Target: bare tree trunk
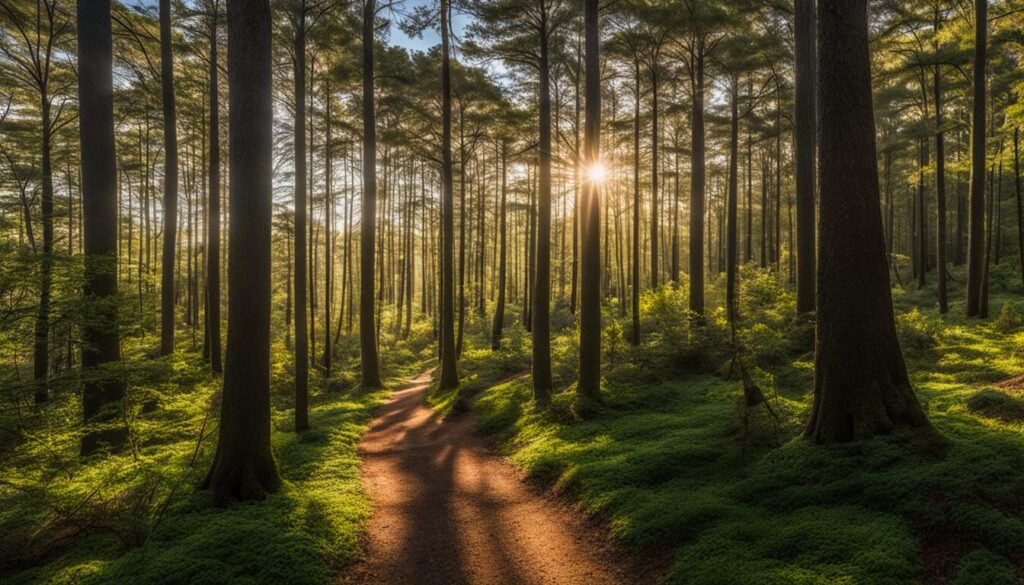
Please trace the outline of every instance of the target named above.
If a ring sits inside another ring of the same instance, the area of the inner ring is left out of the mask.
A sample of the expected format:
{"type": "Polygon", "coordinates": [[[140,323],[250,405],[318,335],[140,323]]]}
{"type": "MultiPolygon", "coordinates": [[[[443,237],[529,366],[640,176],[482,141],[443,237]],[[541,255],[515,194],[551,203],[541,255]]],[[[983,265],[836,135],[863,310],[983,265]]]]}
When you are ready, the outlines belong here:
{"type": "Polygon", "coordinates": [[[449,389],[458,387],[457,357],[454,316],[454,214],[453,169],[451,147],[451,84],[448,21],[450,6],[448,0],[441,0],[440,11],[442,50],[442,220],[442,282],[441,315],[441,372],[439,384],[440,389],[449,389]]]}
{"type": "Polygon", "coordinates": [[[113,57],[110,0],[94,0],[77,4],[80,128],[85,258],[84,297],[93,307],[94,314],[82,324],[82,368],[91,372],[83,384],[83,418],[87,426],[80,448],[82,454],[90,454],[104,447],[117,449],[125,442],[128,434],[121,411],[125,388],[116,366],[121,360],[117,301],[117,224],[118,220],[112,74],[113,57]]]}
{"type": "Polygon", "coordinates": [[[232,497],[242,500],[261,499],[280,488],[281,482],[271,449],[270,364],[272,176],[273,164],[272,132],[273,122],[271,31],[271,12],[268,0],[228,0],[229,154],[230,192],[228,333],[218,443],[213,462],[202,487],[212,489],[214,501],[219,504],[232,497]]]}
{"type": "Polygon", "coordinates": [[[967,317],[979,316],[981,305],[985,256],[984,228],[985,202],[984,189],[986,132],[985,134],[986,98],[986,90],[987,0],[975,0],[975,42],[973,80],[973,98],[971,124],[971,164],[969,194],[968,271],[966,305],[965,310],[967,317]]]}
{"type": "MultiPolygon", "coordinates": [[[[590,177],[585,186],[584,199],[581,206],[582,218],[582,252],[581,273],[579,374],[577,390],[580,396],[593,401],[600,400],[601,372],[601,232],[600,194],[603,186],[598,179],[600,173],[589,173],[590,177]]],[[[584,160],[589,169],[601,164],[600,143],[600,123],[601,111],[598,0],[585,0],[584,9],[586,108],[585,115],[584,160]]]]}
{"type": "Polygon", "coordinates": [[[881,217],[867,28],[867,0],[847,0],[843,2],[821,2],[818,7],[819,55],[818,102],[820,106],[820,237],[814,403],[805,436],[818,444],[861,440],[903,428],[934,438],[932,428],[914,393],[906,369],[896,333],[881,217]]]}
{"type": "Polygon", "coordinates": [[[178,163],[172,46],[170,15],[170,0],[160,0],[159,10],[160,16],[161,75],[164,131],[164,157],[165,161],[164,184],[164,216],[163,245],[161,264],[161,336],[160,355],[168,355],[174,351],[174,326],[175,246],[177,235],[178,173],[178,163]]]}
{"type": "Polygon", "coordinates": [[[374,294],[376,218],[376,125],[374,93],[374,25],[376,13],[375,0],[364,0],[362,30],[363,88],[363,198],[361,207],[360,286],[360,366],[362,386],[368,390],[382,387],[380,375],[375,324],[375,299],[374,294]]]}

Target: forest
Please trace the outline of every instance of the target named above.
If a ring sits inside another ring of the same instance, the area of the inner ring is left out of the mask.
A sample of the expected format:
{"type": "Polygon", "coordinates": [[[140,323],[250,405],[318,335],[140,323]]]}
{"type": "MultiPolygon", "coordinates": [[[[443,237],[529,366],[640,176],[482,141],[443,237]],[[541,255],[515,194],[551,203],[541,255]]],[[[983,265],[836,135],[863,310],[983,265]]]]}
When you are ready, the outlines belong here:
{"type": "Polygon", "coordinates": [[[1024,233],[1019,129],[1024,120],[1024,0],[0,0],[0,582],[14,584],[270,584],[321,585],[919,584],[990,585],[1024,583],[1024,233]]]}

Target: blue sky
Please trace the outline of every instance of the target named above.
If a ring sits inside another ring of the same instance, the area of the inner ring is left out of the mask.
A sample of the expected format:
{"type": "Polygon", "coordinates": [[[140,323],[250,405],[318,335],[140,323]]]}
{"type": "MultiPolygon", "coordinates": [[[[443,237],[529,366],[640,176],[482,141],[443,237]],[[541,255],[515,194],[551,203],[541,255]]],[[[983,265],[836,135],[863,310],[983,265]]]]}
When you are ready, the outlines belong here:
{"type": "MultiPolygon", "coordinates": [[[[405,47],[412,50],[425,51],[440,43],[440,38],[436,31],[431,30],[425,31],[421,38],[411,38],[401,31],[397,22],[403,13],[409,12],[416,7],[434,4],[436,0],[405,0],[397,5],[395,13],[386,15],[392,22],[389,38],[389,43],[405,47]]],[[[468,16],[456,14],[453,17],[453,30],[458,35],[464,32],[468,20],[468,16]]],[[[158,0],[125,0],[125,3],[130,5],[137,4],[156,6],[158,0]]]]}

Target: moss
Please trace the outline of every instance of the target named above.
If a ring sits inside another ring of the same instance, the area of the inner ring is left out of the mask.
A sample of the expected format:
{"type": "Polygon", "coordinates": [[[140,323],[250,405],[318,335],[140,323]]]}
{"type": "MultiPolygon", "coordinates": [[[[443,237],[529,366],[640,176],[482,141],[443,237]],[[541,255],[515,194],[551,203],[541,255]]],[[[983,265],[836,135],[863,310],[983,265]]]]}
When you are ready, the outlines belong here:
{"type": "Polygon", "coordinates": [[[926,578],[922,537],[953,533],[969,545],[945,570],[942,579],[966,583],[1011,582],[1024,548],[1024,521],[1019,504],[1024,488],[1024,446],[1019,437],[1018,398],[985,387],[1024,371],[1015,333],[1003,333],[992,324],[920,308],[933,304],[934,290],[894,291],[905,355],[915,387],[935,427],[951,442],[944,458],[913,450],[910,437],[898,434],[855,444],[818,448],[799,439],[812,400],[813,358],[805,349],[809,322],[788,317],[792,295],[755,272],[748,275],[740,313],[750,320],[737,328],[742,358],[779,418],[777,422],[764,414],[757,434],[742,433],[736,406],[743,393],[740,381],[726,379],[731,351],[715,314],[708,316],[702,333],[677,320],[686,296],[662,290],[647,297],[649,340],[638,348],[616,347],[616,363],[607,367],[603,406],[584,418],[563,415],[573,398],[568,382],[554,397],[552,409],[539,411],[530,405],[530,377],[498,379],[485,350],[467,359],[464,369],[481,387],[472,402],[482,431],[495,437],[508,457],[526,473],[579,500],[582,510],[607,522],[612,536],[639,550],[669,550],[673,557],[665,580],[670,583],[831,583],[913,583],[926,578]],[[671,342],[667,333],[674,327],[681,338],[671,342]]]}
{"type": "MultiPolygon", "coordinates": [[[[278,583],[315,584],[328,582],[335,573],[358,557],[364,524],[370,512],[369,499],[362,489],[356,448],[368,419],[387,394],[334,390],[313,392],[310,414],[312,430],[298,435],[292,431],[290,380],[283,348],[276,348],[273,367],[273,448],[285,483],[283,488],[260,503],[233,503],[224,508],[213,507],[208,494],[195,489],[209,465],[215,440],[217,383],[195,353],[183,351],[131,371],[130,396],[139,403],[146,397],[158,397],[160,407],[150,414],[133,407],[131,424],[133,447],[126,453],[82,459],[77,456],[77,429],[68,422],[77,405],[70,399],[53,404],[47,413],[50,427],[36,427],[36,441],[24,441],[12,451],[11,464],[0,473],[12,481],[0,488],[0,550],[10,558],[31,559],[0,572],[4,583],[278,583]]],[[[312,388],[326,387],[324,381],[314,377],[312,388]]]]}

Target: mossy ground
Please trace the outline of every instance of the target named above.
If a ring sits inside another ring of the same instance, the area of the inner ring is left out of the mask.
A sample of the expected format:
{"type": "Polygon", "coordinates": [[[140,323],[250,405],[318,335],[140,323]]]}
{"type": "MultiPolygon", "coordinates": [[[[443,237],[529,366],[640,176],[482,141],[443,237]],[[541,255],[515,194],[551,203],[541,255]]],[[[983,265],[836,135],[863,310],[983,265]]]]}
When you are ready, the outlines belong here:
{"type": "MultiPolygon", "coordinates": [[[[995,384],[1024,372],[1019,278],[1008,265],[993,271],[992,319],[985,321],[963,319],[961,303],[955,301],[948,316],[938,316],[933,288],[909,291],[894,289],[899,332],[916,389],[937,429],[952,442],[944,458],[916,452],[900,434],[857,444],[820,448],[798,438],[811,404],[813,360],[807,339],[808,324],[791,318],[792,294],[761,271],[744,272],[743,322],[733,343],[720,313],[711,313],[703,327],[687,326],[685,291],[663,290],[643,297],[645,343],[634,349],[613,335],[629,327],[616,313],[607,313],[604,405],[579,416],[573,397],[574,355],[559,348],[573,343],[568,329],[552,344],[561,388],[549,410],[534,409],[520,331],[513,326],[506,349],[470,351],[465,364],[468,380],[462,391],[478,414],[480,429],[496,437],[514,464],[577,499],[584,512],[607,520],[612,536],[641,550],[669,555],[666,580],[671,583],[761,584],[766,583],[1015,583],[1024,578],[1024,459],[1018,389],[995,389],[995,384]],[[741,406],[742,384],[727,374],[737,352],[778,416],[777,422],[762,406],[747,411],[741,406]],[[1001,397],[985,411],[970,407],[978,396],[998,391],[1001,397]]],[[[954,282],[950,297],[959,301],[963,292],[954,282]]]]}
{"type": "MultiPolygon", "coordinates": [[[[284,482],[282,489],[264,501],[213,506],[210,494],[196,489],[208,469],[216,440],[218,383],[185,338],[179,338],[180,351],[166,358],[149,359],[152,339],[127,339],[124,372],[128,382],[130,447],[125,453],[80,458],[77,447],[81,429],[75,379],[54,386],[54,400],[43,408],[7,415],[3,429],[18,429],[3,436],[0,466],[0,581],[6,583],[94,583],[319,584],[329,582],[360,554],[364,524],[370,512],[369,498],[362,489],[356,448],[375,407],[383,401],[388,391],[364,392],[357,385],[358,346],[355,339],[344,335],[334,376],[327,381],[317,369],[311,379],[310,431],[297,435],[293,430],[291,352],[280,338],[272,347],[273,450],[284,482]]],[[[400,385],[419,368],[430,330],[419,327],[409,341],[389,340],[382,358],[389,387],[400,385]]]]}

